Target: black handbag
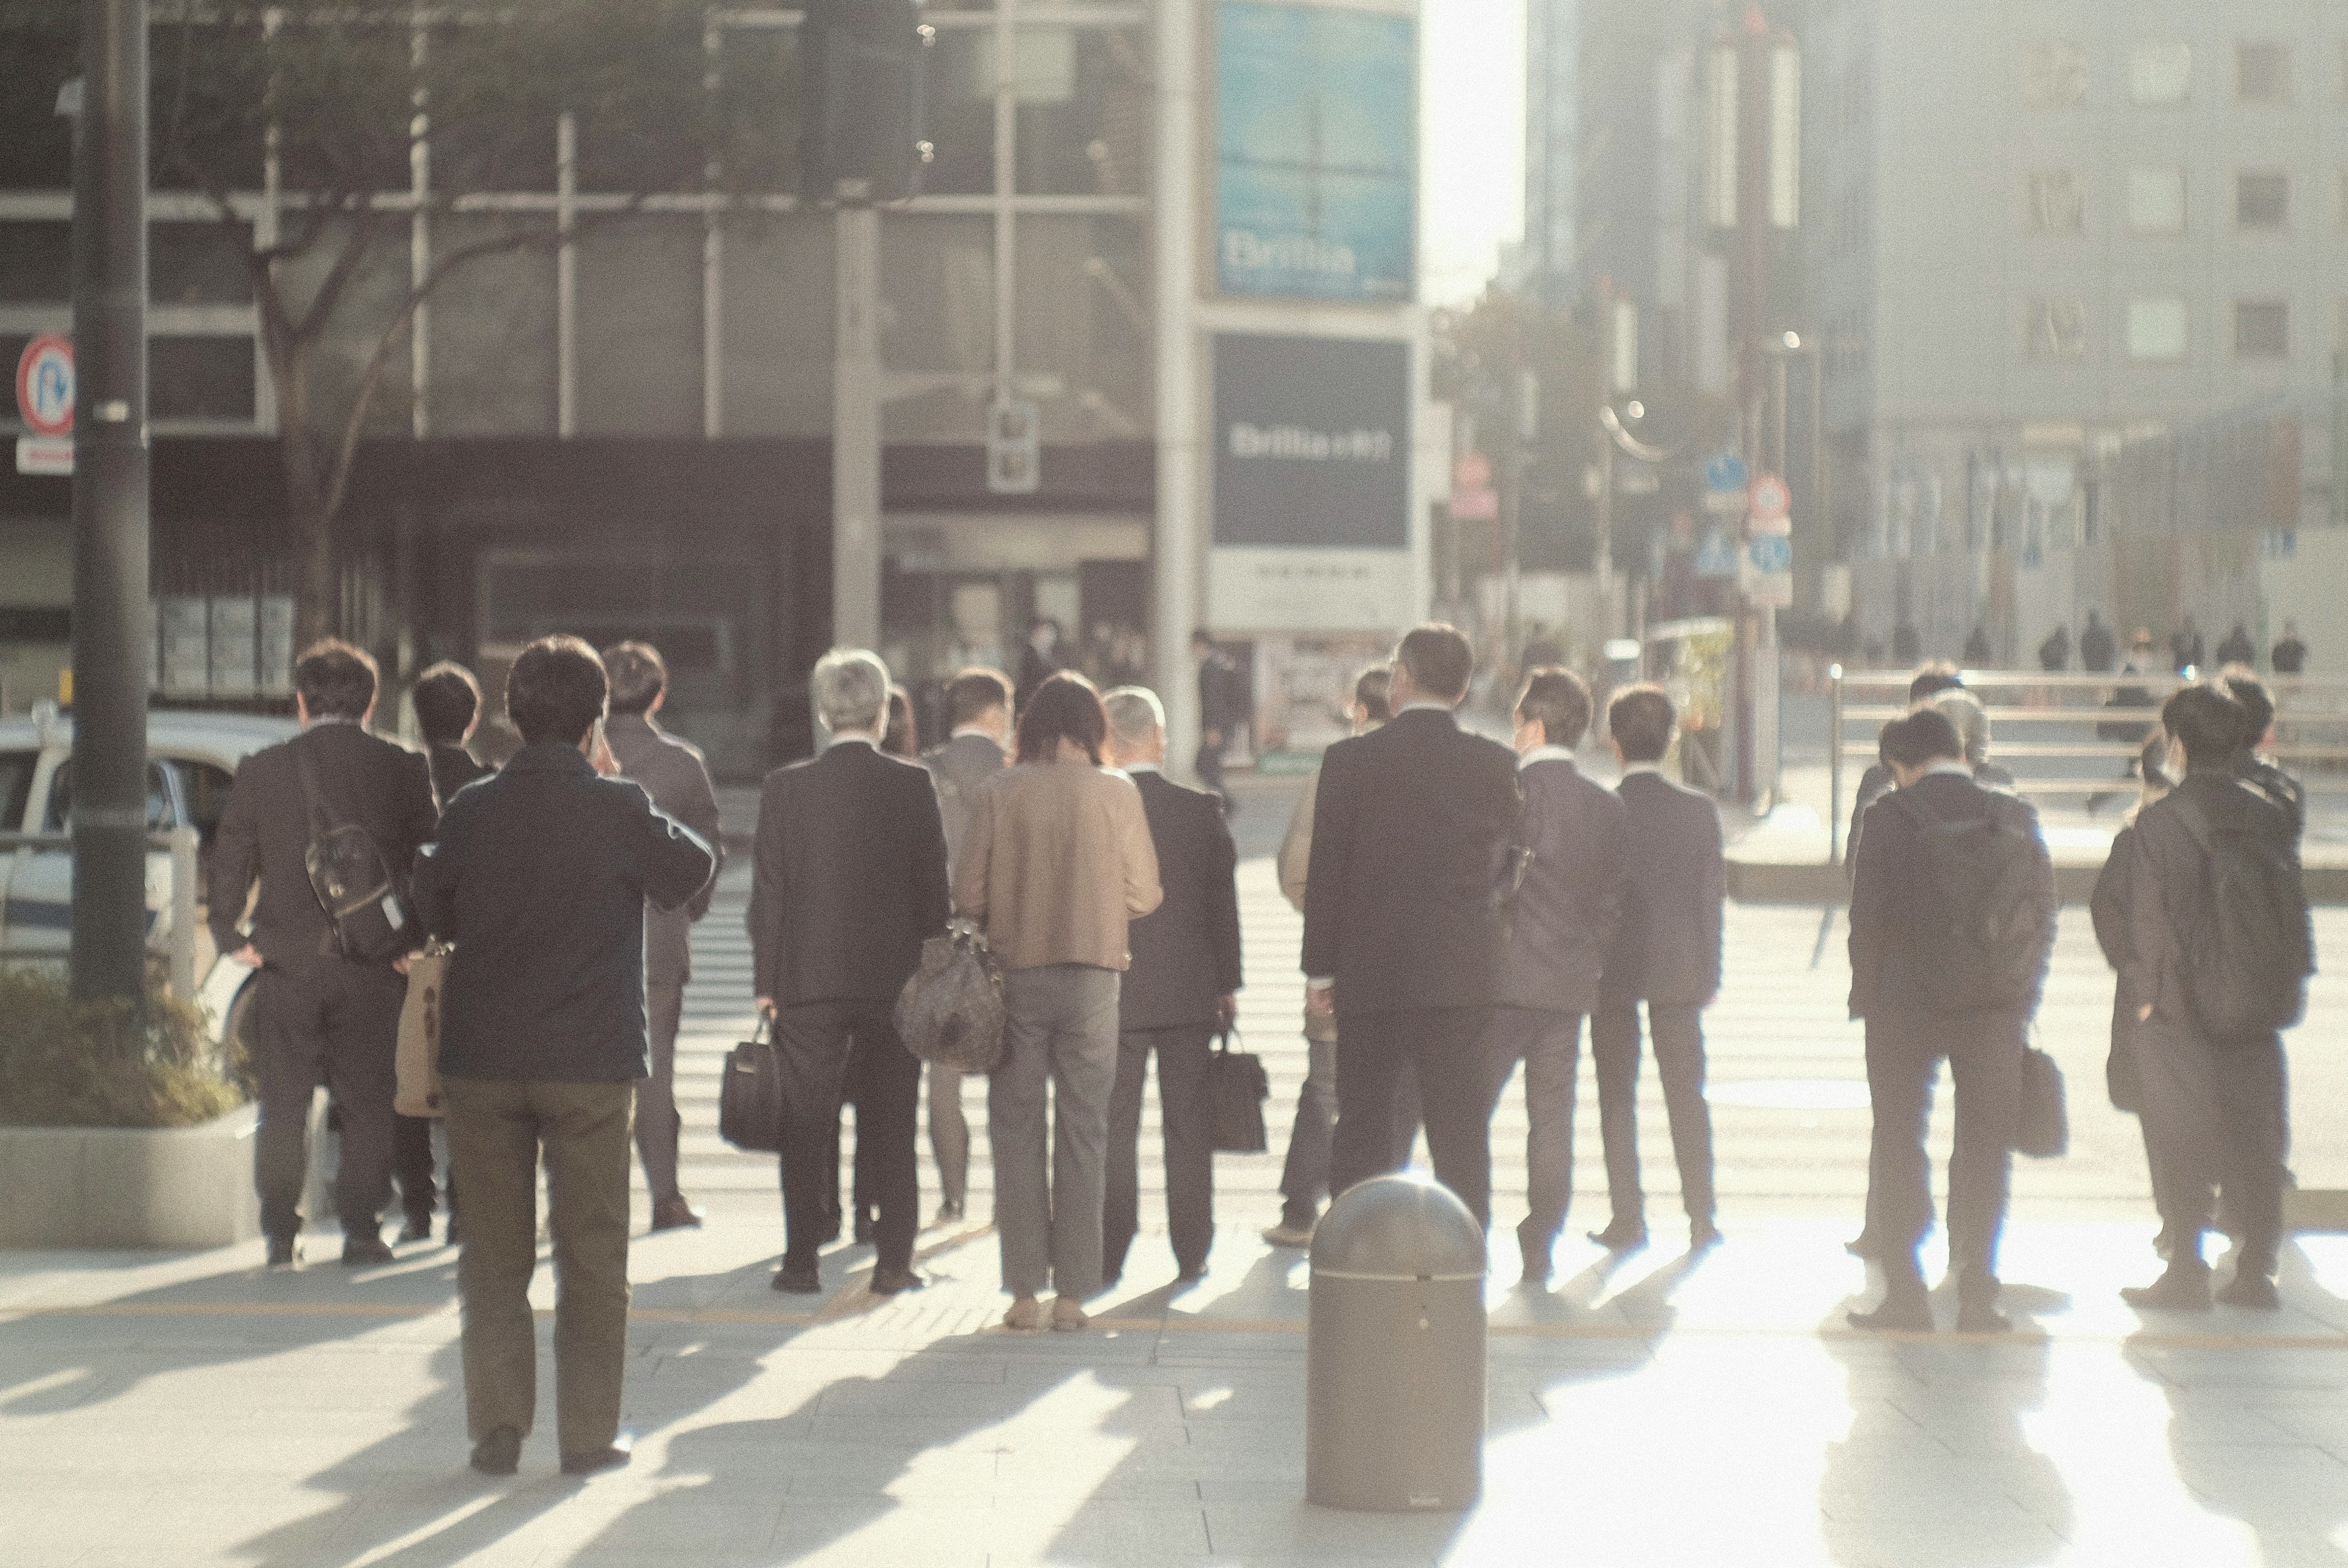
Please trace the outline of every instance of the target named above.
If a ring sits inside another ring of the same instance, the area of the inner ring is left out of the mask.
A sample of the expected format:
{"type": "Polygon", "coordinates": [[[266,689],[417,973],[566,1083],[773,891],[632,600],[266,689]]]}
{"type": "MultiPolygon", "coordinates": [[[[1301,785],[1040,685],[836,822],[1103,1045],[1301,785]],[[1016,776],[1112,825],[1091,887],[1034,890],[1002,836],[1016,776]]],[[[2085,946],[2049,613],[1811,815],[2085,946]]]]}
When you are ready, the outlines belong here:
{"type": "Polygon", "coordinates": [[[1213,1115],[1213,1147],[1216,1153],[1261,1153],[1268,1150],[1268,1139],[1262,1106],[1269,1094],[1268,1076],[1258,1055],[1231,1050],[1233,1031],[1227,1030],[1218,1036],[1209,1063],[1208,1086],[1213,1115]]]}
{"type": "Polygon", "coordinates": [[[2017,1152],[2034,1158],[2055,1158],[2066,1153],[2069,1137],[2065,1081],[2060,1068],[2050,1055],[2034,1046],[2024,1048],[2020,1102],[2014,1145],[2017,1152]]]}
{"type": "Polygon", "coordinates": [[[762,1015],[749,1040],[738,1043],[727,1055],[721,1081],[718,1130],[726,1143],[747,1152],[778,1153],[782,1145],[782,1099],[778,1047],[767,1037],[768,1020],[762,1015]]]}

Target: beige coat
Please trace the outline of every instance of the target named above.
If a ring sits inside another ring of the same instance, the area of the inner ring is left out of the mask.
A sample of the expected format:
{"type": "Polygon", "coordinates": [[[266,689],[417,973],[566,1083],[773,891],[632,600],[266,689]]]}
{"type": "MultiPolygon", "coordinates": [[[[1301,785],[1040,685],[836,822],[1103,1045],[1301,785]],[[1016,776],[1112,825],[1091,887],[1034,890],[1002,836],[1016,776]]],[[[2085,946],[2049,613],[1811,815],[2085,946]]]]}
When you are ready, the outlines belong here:
{"type": "Polygon", "coordinates": [[[983,924],[991,948],[1006,970],[1077,963],[1118,970],[1128,968],[1127,921],[1149,914],[1162,900],[1157,859],[1138,790],[1128,776],[1078,759],[1020,764],[984,781],[976,790],[953,884],[957,911],[983,924]]]}

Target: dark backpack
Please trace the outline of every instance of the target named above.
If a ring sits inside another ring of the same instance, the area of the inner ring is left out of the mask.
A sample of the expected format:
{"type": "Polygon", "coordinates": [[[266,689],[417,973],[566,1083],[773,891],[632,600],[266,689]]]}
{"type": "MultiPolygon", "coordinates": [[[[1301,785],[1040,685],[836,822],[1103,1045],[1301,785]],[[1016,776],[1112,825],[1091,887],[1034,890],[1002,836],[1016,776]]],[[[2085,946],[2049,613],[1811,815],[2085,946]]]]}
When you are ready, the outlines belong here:
{"type": "Polygon", "coordinates": [[[2179,793],[2175,798],[2178,818],[2204,856],[2206,869],[2193,894],[2189,916],[2180,927],[2183,978],[2187,1002],[2200,1032],[2217,1040],[2258,1039],[2297,1024],[2304,1009],[2305,978],[2314,970],[2309,910],[2297,860],[2278,824],[2260,821],[2264,813],[2235,813],[2214,822],[2198,802],[2179,793]]]}
{"type": "Polygon", "coordinates": [[[2019,804],[1994,798],[1987,815],[1941,818],[1931,812],[1912,790],[1898,790],[1886,798],[1897,804],[1916,827],[1927,885],[1913,891],[1920,947],[1932,958],[1918,979],[1926,1006],[1936,1014],[2024,1009],[2037,995],[2047,949],[2045,917],[2040,899],[2040,846],[2019,804]]]}
{"type": "Polygon", "coordinates": [[[304,865],[313,890],[328,921],[336,953],[348,961],[365,964],[386,963],[417,947],[386,858],[366,828],[339,822],[322,796],[309,755],[297,743],[293,749],[311,835],[304,853],[304,865]]]}

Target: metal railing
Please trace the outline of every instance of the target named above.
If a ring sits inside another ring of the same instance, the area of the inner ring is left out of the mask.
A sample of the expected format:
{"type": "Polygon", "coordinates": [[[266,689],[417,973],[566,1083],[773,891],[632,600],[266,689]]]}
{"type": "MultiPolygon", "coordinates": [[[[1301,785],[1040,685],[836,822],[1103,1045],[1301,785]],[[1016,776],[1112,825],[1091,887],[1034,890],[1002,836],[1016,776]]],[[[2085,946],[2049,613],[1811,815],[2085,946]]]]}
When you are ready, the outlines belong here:
{"type": "MultiPolygon", "coordinates": [[[[183,826],[148,834],[149,847],[168,850],[171,856],[171,897],[168,932],[168,984],[174,996],[191,1000],[196,991],[195,954],[200,835],[194,827],[183,826]]],[[[0,833],[0,855],[24,850],[71,852],[71,835],[64,833],[0,833]]],[[[0,961],[31,959],[61,960],[67,957],[67,948],[0,947],[0,961]]]]}
{"type": "MultiPolygon", "coordinates": [[[[2119,674],[1965,670],[1960,673],[1965,690],[1982,701],[1991,716],[1993,737],[1989,758],[2015,774],[2015,791],[2024,798],[2085,798],[2091,809],[2098,797],[2134,792],[2138,786],[2132,772],[2144,743],[2114,732],[2141,736],[2159,723],[2161,704],[2188,680],[2169,672],[2119,674]]],[[[2277,702],[2273,754],[2312,794],[2348,792],[2348,679],[2262,676],[2277,702]]],[[[1877,762],[1876,735],[1881,724],[1906,712],[1910,670],[1847,671],[1839,664],[1830,667],[1829,774],[1830,780],[1829,860],[1841,864],[1846,763],[1856,761],[1862,770],[1877,762]]]]}

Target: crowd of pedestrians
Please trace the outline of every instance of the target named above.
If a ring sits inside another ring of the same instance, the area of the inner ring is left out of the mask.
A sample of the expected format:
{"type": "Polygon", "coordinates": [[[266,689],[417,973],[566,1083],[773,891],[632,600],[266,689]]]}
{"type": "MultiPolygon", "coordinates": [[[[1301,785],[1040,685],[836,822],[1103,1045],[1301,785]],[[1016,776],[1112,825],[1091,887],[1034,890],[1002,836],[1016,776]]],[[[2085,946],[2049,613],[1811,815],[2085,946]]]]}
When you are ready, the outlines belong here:
{"type": "MultiPolygon", "coordinates": [[[[221,950],[256,967],[257,1178],[272,1267],[296,1263],[311,1098],[330,1088],[343,1131],[335,1194],[346,1266],[389,1260],[379,1225],[397,1184],[407,1242],[427,1240],[440,1189],[454,1241],[462,1195],[465,1386],[477,1467],[510,1474],[532,1419],[536,1348],[528,1298],[542,1168],[557,1269],[558,1436],[568,1471],[620,1464],[632,1139],[661,1230],[703,1223],[678,1183],[675,1052],[691,942],[720,865],[716,797],[699,753],[658,724],[668,677],[656,649],[555,636],[522,650],[503,696],[522,749],[493,773],[467,749],[483,699],[469,671],[438,664],[414,688],[421,753],[371,734],[378,674],[364,651],[329,641],[296,661],[298,736],[248,758],[232,791],[211,860],[210,902],[221,950]],[[427,945],[446,968],[439,1042],[449,1166],[436,1190],[431,1123],[393,1112],[393,1045],[410,968],[427,945]]],[[[982,936],[1004,979],[1004,1046],[985,1097],[1008,1328],[1082,1330],[1090,1299],[1124,1276],[1138,1230],[1140,1110],[1155,1062],[1172,1266],[1182,1282],[1203,1275],[1214,1236],[1210,1065],[1242,984],[1236,852],[1222,798],[1168,778],[1166,714],[1153,692],[1041,669],[1025,697],[997,671],[967,669],[945,687],[946,738],[922,753],[902,691],[871,652],[840,649],[818,662],[811,685],[829,745],[763,783],[747,903],[757,1010],[775,1033],[784,1242],[776,1290],[820,1292],[822,1247],[840,1236],[840,1116],[855,1112],[854,1215],[874,1245],[873,1294],[918,1289],[920,1062],[900,1037],[893,1009],[930,941],[957,923],[982,936]]],[[[1617,1253],[1648,1245],[1634,1113],[1643,1046],[1655,1055],[1693,1253],[1719,1244],[1702,1014],[1722,986],[1725,854],[1713,802],[1664,778],[1677,714],[1662,689],[1633,684],[1597,710],[1581,676],[1553,664],[1526,671],[1504,745],[1459,723],[1475,663],[1464,634],[1430,624],[1354,682],[1351,736],[1329,747],[1280,845],[1280,886],[1303,914],[1309,1072],[1297,1099],[1272,1244],[1308,1244],[1325,1198],[1406,1163],[1422,1131],[1437,1179],[1490,1225],[1492,1114],[1521,1063],[1529,1131],[1519,1243],[1525,1282],[1544,1285],[1570,1207],[1576,1072],[1588,1024],[1611,1210],[1591,1239],[1617,1253]],[[1609,788],[1576,762],[1595,723],[1621,768],[1609,788]]],[[[2313,948],[2299,875],[2300,789],[2271,758],[2272,696],[2244,665],[2171,695],[2142,754],[2143,799],[2116,841],[2094,899],[2097,935],[2118,974],[2109,1079],[2114,1103],[2141,1115],[2168,1271],[2129,1299],[2156,1309],[2271,1305],[2289,1126],[2281,1030],[2297,1020],[2313,948]],[[2240,1239],[2233,1278],[2213,1294],[2203,1239],[2214,1226],[2240,1239]]],[[[1850,1014],[1862,1021],[1873,1121],[1864,1228],[1849,1249],[1881,1266],[1886,1294],[1854,1326],[1913,1332],[1934,1326],[1919,1248],[1935,1222],[1924,1136],[1941,1062],[1955,1082],[1946,1233],[1961,1331],[1999,1330],[1997,1260],[2013,1154],[2045,1087],[2026,1044],[2054,944],[2055,882],[2038,818],[1988,755],[1988,715],[1952,666],[1925,665],[1880,743],[1851,825],[1850,1014]]],[[[969,1146],[961,1072],[931,1063],[927,1107],[944,1224],[966,1217],[969,1146]]],[[[1228,680],[1205,643],[1200,686],[1228,680]]]]}

